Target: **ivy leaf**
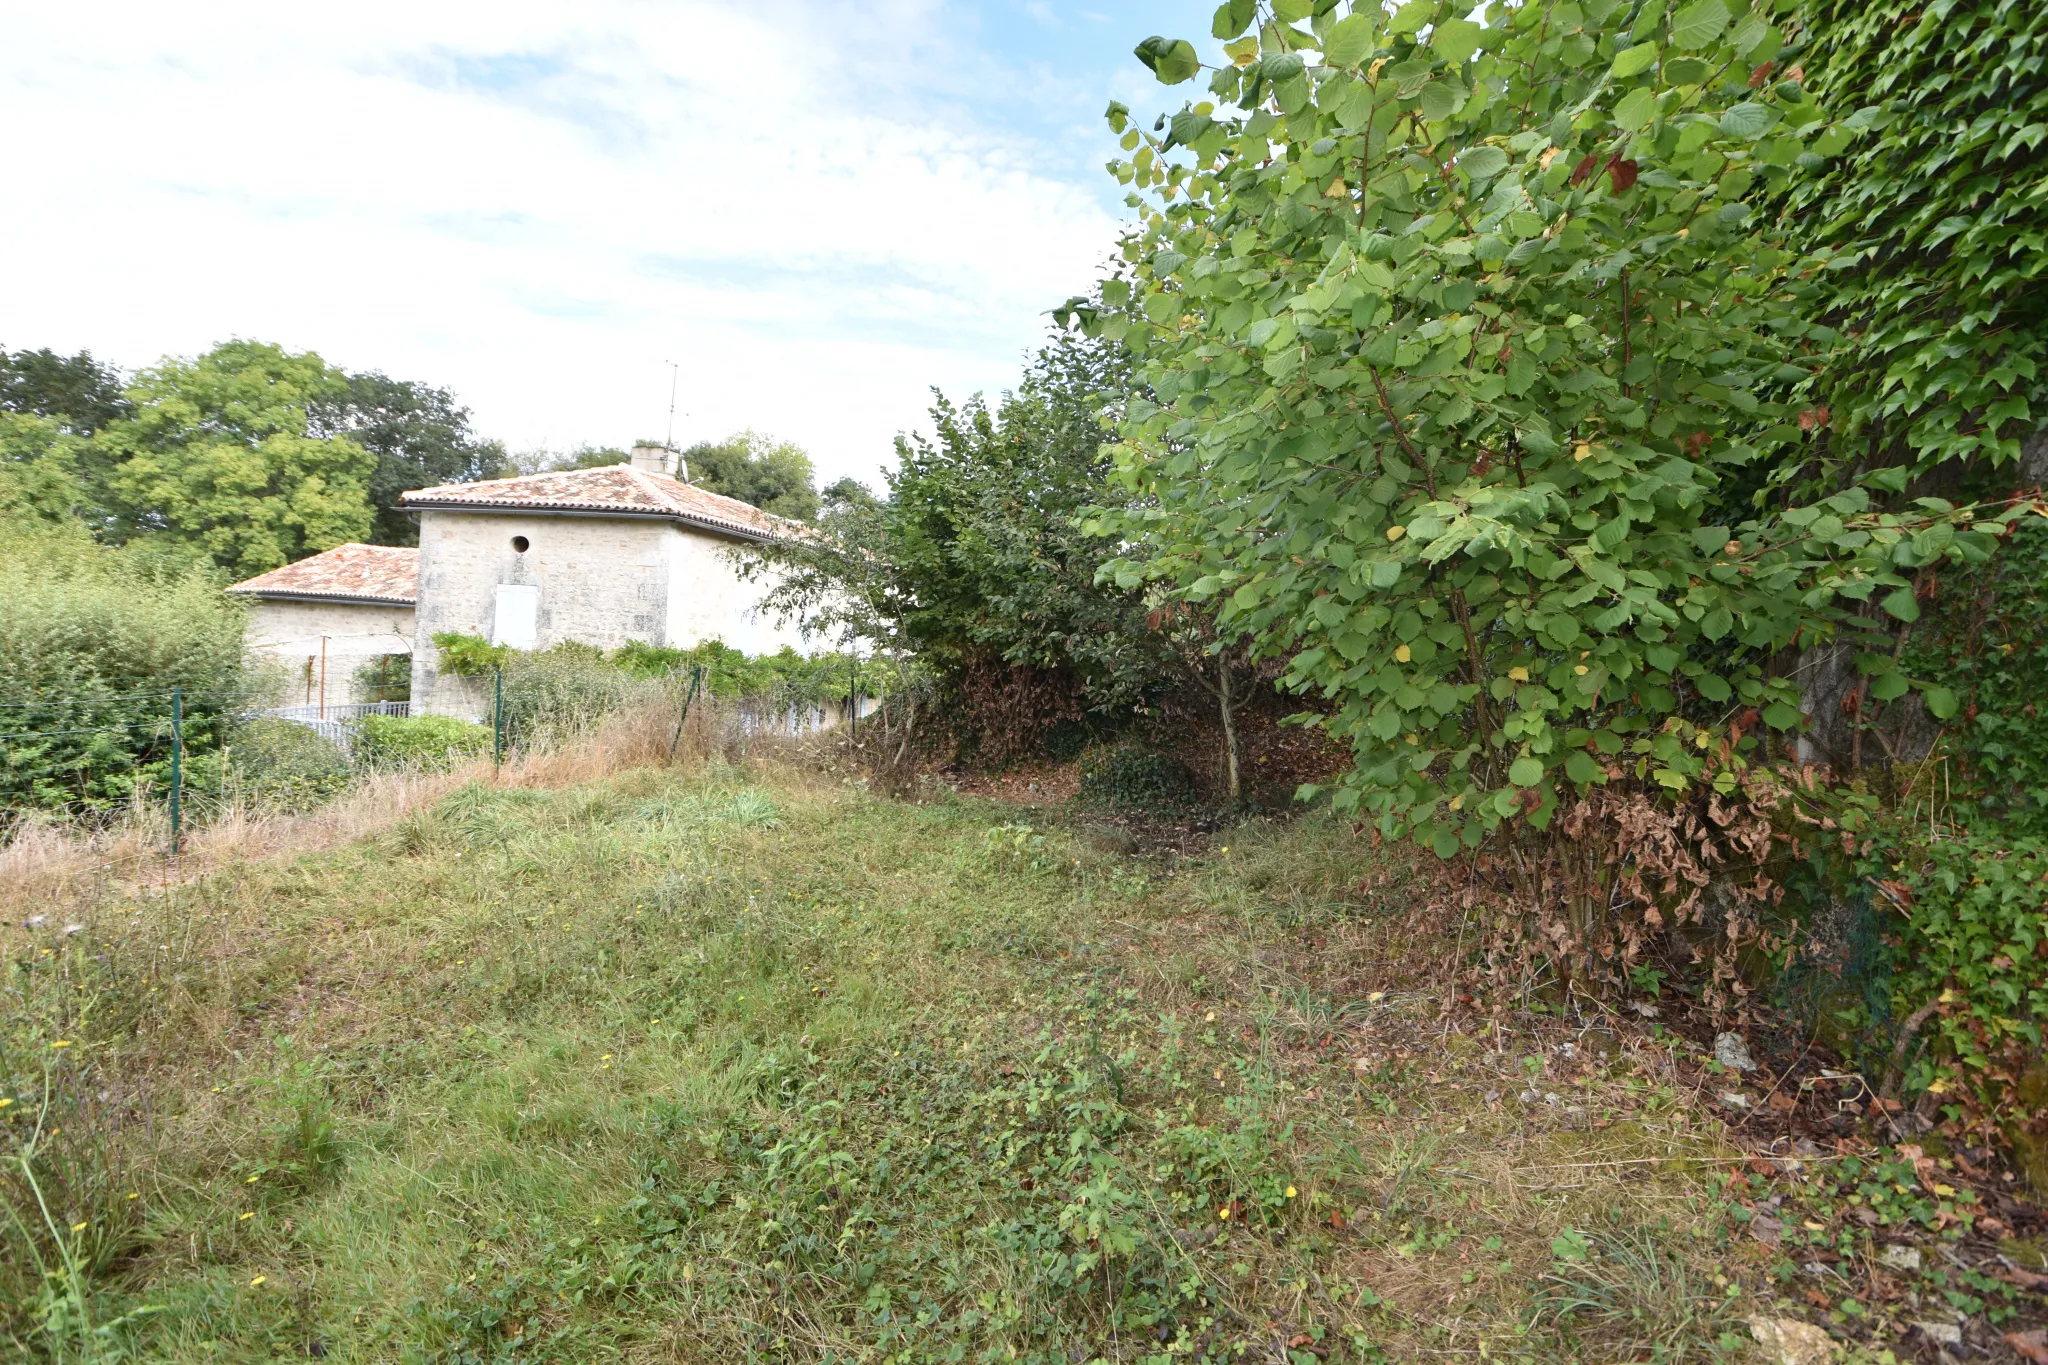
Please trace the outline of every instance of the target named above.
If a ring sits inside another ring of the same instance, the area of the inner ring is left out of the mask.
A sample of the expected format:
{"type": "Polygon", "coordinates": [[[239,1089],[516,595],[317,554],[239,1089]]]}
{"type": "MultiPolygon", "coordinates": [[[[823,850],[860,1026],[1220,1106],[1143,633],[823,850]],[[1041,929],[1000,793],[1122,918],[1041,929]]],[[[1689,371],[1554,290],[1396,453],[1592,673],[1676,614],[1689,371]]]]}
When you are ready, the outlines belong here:
{"type": "Polygon", "coordinates": [[[1376,46],[1378,34],[1375,19],[1370,13],[1353,13],[1332,25],[1325,37],[1323,52],[1325,62],[1332,67],[1349,68],[1357,66],[1376,46]]]}
{"type": "Polygon", "coordinates": [[[1674,15],[1669,36],[1673,45],[1684,50],[1699,50],[1713,43],[1727,27],[1731,17],[1727,6],[1720,0],[1701,0],[1674,15]]]}
{"type": "Polygon", "coordinates": [[[1509,781],[1514,785],[1520,787],[1533,787],[1542,780],[1544,769],[1542,762],[1535,757],[1526,755],[1516,759],[1509,769],[1509,781]]]}
{"type": "Polygon", "coordinates": [[[1171,85],[1191,79],[1200,69],[1199,59],[1192,45],[1185,40],[1172,40],[1157,35],[1144,39],[1134,50],[1134,54],[1140,62],[1153,72],[1160,83],[1171,85]]]}
{"type": "Polygon", "coordinates": [[[1617,55],[1610,70],[1611,76],[1616,79],[1626,79],[1654,67],[1658,57],[1658,46],[1653,42],[1646,42],[1626,49],[1617,55]]]}

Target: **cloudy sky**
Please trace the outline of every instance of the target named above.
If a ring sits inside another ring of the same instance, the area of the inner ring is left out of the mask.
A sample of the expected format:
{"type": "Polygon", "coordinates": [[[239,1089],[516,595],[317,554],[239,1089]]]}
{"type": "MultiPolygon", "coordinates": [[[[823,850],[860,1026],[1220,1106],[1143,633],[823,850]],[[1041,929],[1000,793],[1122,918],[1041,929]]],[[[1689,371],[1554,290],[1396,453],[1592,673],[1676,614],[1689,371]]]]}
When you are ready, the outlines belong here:
{"type": "Polygon", "coordinates": [[[1128,54],[1147,33],[1201,37],[1212,5],[1161,0],[554,0],[355,0],[338,6],[255,3],[50,5],[0,0],[0,124],[10,129],[8,187],[0,192],[0,346],[90,350],[128,368],[240,335],[318,351],[334,363],[447,385],[474,409],[478,429],[515,447],[625,443],[666,429],[670,368],[680,363],[679,443],[750,426],[799,440],[816,455],[822,476],[875,476],[895,432],[921,423],[931,385],[956,395],[1005,388],[1057,302],[1085,288],[1112,247],[1124,209],[1101,164],[1114,150],[1100,116],[1109,99],[1162,108],[1167,95],[1128,54]]]}

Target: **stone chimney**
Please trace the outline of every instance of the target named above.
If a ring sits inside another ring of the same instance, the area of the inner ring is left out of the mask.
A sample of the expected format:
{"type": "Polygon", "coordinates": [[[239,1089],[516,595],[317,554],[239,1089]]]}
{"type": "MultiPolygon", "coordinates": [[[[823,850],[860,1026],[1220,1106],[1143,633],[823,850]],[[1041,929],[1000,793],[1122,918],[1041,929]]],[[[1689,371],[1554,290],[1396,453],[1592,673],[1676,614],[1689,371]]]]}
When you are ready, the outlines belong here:
{"type": "Polygon", "coordinates": [[[668,447],[645,443],[633,445],[630,452],[630,462],[634,468],[667,475],[688,482],[687,469],[676,451],[668,447]]]}

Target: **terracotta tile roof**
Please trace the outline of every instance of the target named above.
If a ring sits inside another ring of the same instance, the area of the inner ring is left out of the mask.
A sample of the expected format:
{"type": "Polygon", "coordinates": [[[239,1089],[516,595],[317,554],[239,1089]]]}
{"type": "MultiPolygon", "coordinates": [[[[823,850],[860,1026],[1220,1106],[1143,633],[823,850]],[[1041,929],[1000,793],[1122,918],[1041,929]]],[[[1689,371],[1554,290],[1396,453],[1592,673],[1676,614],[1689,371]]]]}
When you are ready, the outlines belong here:
{"type": "Polygon", "coordinates": [[[229,593],[265,598],[327,600],[414,605],[417,597],[419,553],[417,549],[348,543],[233,585],[229,593]]]}
{"type": "Polygon", "coordinates": [[[704,490],[669,476],[624,464],[435,487],[404,492],[398,505],[411,509],[556,511],[662,517],[751,540],[776,539],[796,532],[798,526],[743,502],[704,490]]]}

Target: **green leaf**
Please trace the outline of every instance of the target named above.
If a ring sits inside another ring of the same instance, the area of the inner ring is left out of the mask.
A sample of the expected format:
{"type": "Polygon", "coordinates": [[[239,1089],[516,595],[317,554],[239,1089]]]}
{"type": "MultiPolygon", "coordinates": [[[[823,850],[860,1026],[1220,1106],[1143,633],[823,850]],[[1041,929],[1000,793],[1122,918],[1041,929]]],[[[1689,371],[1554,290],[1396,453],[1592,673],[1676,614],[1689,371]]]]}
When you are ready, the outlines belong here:
{"type": "Polygon", "coordinates": [[[1763,710],[1762,718],[1766,724],[1776,729],[1785,730],[1797,728],[1804,723],[1804,715],[1799,709],[1785,702],[1773,702],[1763,710]]]}
{"type": "Polygon", "coordinates": [[[1324,39],[1323,57],[1327,65],[1340,68],[1355,68],[1377,45],[1377,24],[1373,12],[1355,12],[1331,26],[1324,39]]]}
{"type": "Polygon", "coordinates": [[[1663,69],[1663,81],[1668,86],[1695,86],[1703,84],[1712,70],[1705,62],[1697,58],[1686,57],[1666,60],[1663,69]]]}
{"type": "Polygon", "coordinates": [[[1509,163],[1508,154],[1499,147],[1481,145],[1460,153],[1456,163],[1477,181],[1489,180],[1506,169],[1509,163]]]}
{"type": "Polygon", "coordinates": [[[1139,43],[1133,53],[1155,76],[1162,84],[1176,84],[1192,78],[1200,69],[1199,59],[1191,43],[1185,40],[1173,40],[1158,36],[1151,36],[1139,43]]]}
{"type": "Polygon", "coordinates": [[[1572,780],[1581,784],[1589,784],[1604,779],[1604,771],[1601,766],[1590,754],[1583,750],[1575,750],[1568,755],[1564,766],[1567,776],[1572,780]]]}
{"type": "Polygon", "coordinates": [[[1532,756],[1525,755],[1515,760],[1509,771],[1509,781],[1517,787],[1533,787],[1541,781],[1544,773],[1544,766],[1540,760],[1532,756]]]}
{"type": "Polygon", "coordinates": [[[1899,587],[1882,599],[1882,606],[1890,615],[1904,622],[1914,622],[1920,617],[1920,607],[1911,587],[1899,587]]]}
{"type": "Polygon", "coordinates": [[[1617,103],[1613,112],[1614,121],[1618,127],[1631,131],[1639,129],[1648,123],[1655,111],[1657,98],[1656,91],[1647,87],[1633,89],[1617,103]]]}
{"type": "Polygon", "coordinates": [[[1926,689],[1923,695],[1924,704],[1930,715],[1938,720],[1945,721],[1953,717],[1958,711],[1958,701],[1954,691],[1947,687],[1935,686],[1926,689]]]}
{"type": "Polygon", "coordinates": [[[1903,695],[1910,689],[1910,682],[1903,673],[1888,673],[1875,679],[1871,686],[1871,694],[1877,701],[1886,702],[1894,700],[1903,695]]]}
{"type": "Polygon", "coordinates": [[[1144,315],[1151,321],[1162,325],[1171,321],[1179,316],[1182,305],[1180,295],[1163,293],[1148,294],[1143,304],[1144,315]]]}
{"type": "Polygon", "coordinates": [[[1443,81],[1432,81],[1423,86],[1419,96],[1419,104],[1424,118],[1432,122],[1438,122],[1448,117],[1458,108],[1461,101],[1458,92],[1450,83],[1443,81]]]}
{"type": "Polygon", "coordinates": [[[1670,38],[1673,45],[1684,50],[1699,50],[1713,43],[1727,27],[1731,17],[1727,6],[1720,0],[1700,0],[1675,14],[1671,22],[1670,38]]]}
{"type": "Polygon", "coordinates": [[[1477,51],[1483,38],[1484,31],[1480,25],[1464,19],[1450,19],[1436,25],[1430,39],[1430,47],[1445,61],[1455,66],[1464,63],[1477,51]]]}
{"type": "Polygon", "coordinates": [[[1768,107],[1754,102],[1745,102],[1732,107],[1719,118],[1719,127],[1726,136],[1746,140],[1754,140],[1769,130],[1776,121],[1776,116],[1768,107]]]}
{"type": "Polygon", "coordinates": [[[1624,50],[1616,56],[1610,70],[1611,76],[1616,79],[1627,79],[1655,66],[1658,56],[1658,46],[1653,42],[1646,42],[1624,50]]]}
{"type": "Polygon", "coordinates": [[[1215,38],[1223,40],[1234,39],[1249,27],[1256,17],[1256,0],[1229,0],[1216,9],[1212,25],[1212,33],[1215,38]]]}
{"type": "Polygon", "coordinates": [[[1415,33],[1428,24],[1438,10],[1437,0],[1409,0],[1394,15],[1389,25],[1389,32],[1394,34],[1415,33]]]}

